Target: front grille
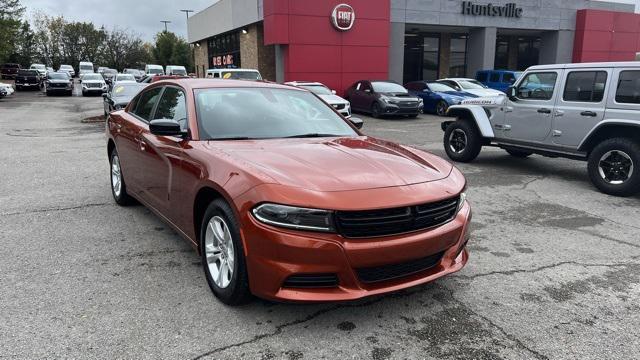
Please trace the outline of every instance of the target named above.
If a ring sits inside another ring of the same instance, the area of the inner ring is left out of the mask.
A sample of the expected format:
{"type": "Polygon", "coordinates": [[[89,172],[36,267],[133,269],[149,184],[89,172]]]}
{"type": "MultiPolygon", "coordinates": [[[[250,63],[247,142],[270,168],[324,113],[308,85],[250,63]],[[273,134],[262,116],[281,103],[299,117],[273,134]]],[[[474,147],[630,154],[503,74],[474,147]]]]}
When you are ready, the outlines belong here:
{"type": "Polygon", "coordinates": [[[67,84],[63,83],[50,83],[49,86],[52,87],[59,87],[57,88],[67,87],[67,84]]]}
{"type": "Polygon", "coordinates": [[[88,83],[86,84],[87,88],[101,88],[101,84],[99,83],[88,83]]]}
{"type": "Polygon", "coordinates": [[[371,283],[389,280],[407,276],[432,268],[439,263],[445,252],[441,252],[436,254],[403,263],[356,269],[356,272],[360,281],[367,283],[371,283]]]}
{"type": "Polygon", "coordinates": [[[341,235],[352,238],[361,237],[367,237],[384,236],[409,232],[428,228],[440,225],[449,221],[455,216],[458,205],[459,197],[422,205],[377,210],[353,211],[340,211],[336,212],[336,225],[341,235]]]}
{"type": "Polygon", "coordinates": [[[417,106],[418,102],[416,101],[402,101],[398,103],[398,106],[401,108],[412,108],[417,106]]]}
{"type": "Polygon", "coordinates": [[[346,106],[346,104],[334,104],[333,107],[337,110],[341,110],[345,108],[346,106]]]}
{"type": "Polygon", "coordinates": [[[296,274],[288,277],[284,282],[283,287],[288,288],[319,288],[334,287],[338,286],[338,277],[334,274],[296,274]]]}

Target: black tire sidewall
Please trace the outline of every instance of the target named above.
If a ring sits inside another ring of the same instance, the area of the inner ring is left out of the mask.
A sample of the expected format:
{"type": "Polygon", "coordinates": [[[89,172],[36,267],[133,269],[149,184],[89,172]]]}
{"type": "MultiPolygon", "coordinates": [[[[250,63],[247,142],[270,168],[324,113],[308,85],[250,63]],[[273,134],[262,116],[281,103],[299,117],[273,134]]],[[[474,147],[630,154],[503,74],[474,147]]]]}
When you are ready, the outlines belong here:
{"type": "Polygon", "coordinates": [[[248,300],[250,295],[248,281],[246,262],[244,255],[244,248],[241,240],[239,224],[230,206],[223,199],[217,199],[212,202],[205,212],[202,223],[200,227],[200,252],[203,268],[207,282],[211,290],[219,300],[228,305],[238,305],[244,303],[248,300]],[[205,242],[206,228],[210,220],[215,216],[219,216],[223,218],[230,230],[234,248],[235,259],[232,278],[229,284],[226,288],[221,288],[217,286],[211,276],[208,266],[205,250],[205,242]]]}
{"type": "Polygon", "coordinates": [[[446,111],[448,107],[448,105],[444,100],[440,100],[436,105],[436,114],[440,116],[444,116],[446,115],[446,111]],[[439,114],[438,108],[441,106],[439,105],[443,105],[443,108],[444,110],[442,114],[440,112],[439,114]]]}
{"type": "Polygon", "coordinates": [[[630,139],[624,138],[613,138],[602,142],[595,147],[589,155],[588,162],[588,170],[589,176],[593,184],[602,192],[610,195],[619,196],[630,196],[640,192],[640,144],[630,139]],[[625,153],[631,157],[634,167],[631,177],[622,184],[616,185],[607,183],[600,175],[598,169],[600,160],[603,155],[611,150],[618,150],[625,153]]]}
{"type": "Polygon", "coordinates": [[[118,154],[116,149],[113,149],[109,157],[109,175],[111,192],[114,199],[116,203],[122,206],[129,205],[132,201],[127,192],[126,185],[124,180],[124,176],[122,170],[122,162],[118,154]],[[113,163],[113,159],[117,154],[120,162],[121,189],[119,197],[115,193],[113,185],[113,179],[111,175],[111,168],[113,163]]]}
{"type": "Polygon", "coordinates": [[[444,145],[445,151],[450,159],[459,162],[469,162],[475,159],[480,152],[482,147],[481,142],[480,135],[474,126],[467,121],[461,120],[455,121],[448,125],[444,134],[444,145]],[[456,153],[450,150],[449,145],[449,138],[451,133],[457,129],[459,129],[465,132],[467,139],[467,143],[465,149],[460,153],[456,153]]]}
{"type": "Polygon", "coordinates": [[[372,105],[371,109],[371,113],[372,117],[377,118],[381,117],[380,116],[380,107],[378,103],[376,102],[375,101],[372,105]]]}

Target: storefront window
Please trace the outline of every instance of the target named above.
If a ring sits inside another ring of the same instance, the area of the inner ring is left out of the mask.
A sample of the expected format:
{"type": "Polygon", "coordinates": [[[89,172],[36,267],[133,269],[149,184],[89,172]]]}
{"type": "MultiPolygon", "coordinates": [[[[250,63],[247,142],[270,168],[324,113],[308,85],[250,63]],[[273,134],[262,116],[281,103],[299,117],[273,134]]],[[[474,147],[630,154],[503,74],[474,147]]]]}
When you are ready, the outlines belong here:
{"type": "Polygon", "coordinates": [[[496,43],[496,51],[494,65],[494,69],[509,69],[509,38],[505,36],[498,36],[496,43]]]}
{"type": "Polygon", "coordinates": [[[230,33],[224,34],[208,39],[209,68],[221,68],[240,67],[240,36],[239,32],[234,32],[230,33]]]}
{"type": "Polygon", "coordinates": [[[450,50],[449,77],[466,77],[466,55],[467,35],[452,35],[451,39],[450,50]]]}
{"type": "Polygon", "coordinates": [[[424,47],[423,57],[422,80],[436,80],[440,77],[438,75],[439,61],[439,45],[440,41],[439,37],[435,36],[424,37],[423,49],[424,47]]]}
{"type": "Polygon", "coordinates": [[[412,81],[421,80],[422,72],[423,41],[423,37],[418,34],[412,34],[409,33],[405,34],[404,55],[404,63],[403,84],[412,81]]]}
{"type": "Polygon", "coordinates": [[[540,64],[539,63],[540,38],[536,37],[518,37],[518,53],[517,70],[524,70],[531,66],[540,64]]]}

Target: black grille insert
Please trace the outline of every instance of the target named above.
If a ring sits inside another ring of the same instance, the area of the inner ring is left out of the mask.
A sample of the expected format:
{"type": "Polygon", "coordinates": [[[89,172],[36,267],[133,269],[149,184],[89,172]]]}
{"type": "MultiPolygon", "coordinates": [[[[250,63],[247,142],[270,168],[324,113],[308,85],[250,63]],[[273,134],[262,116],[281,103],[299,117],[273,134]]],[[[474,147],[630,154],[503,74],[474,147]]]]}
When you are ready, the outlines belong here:
{"type": "Polygon", "coordinates": [[[361,237],[367,237],[384,236],[403,233],[420,230],[440,225],[449,221],[455,216],[458,205],[459,197],[421,205],[387,209],[359,211],[340,211],[336,212],[336,223],[338,230],[343,236],[352,238],[361,237]]]}
{"type": "Polygon", "coordinates": [[[358,277],[363,283],[371,283],[389,280],[411,275],[431,268],[438,264],[442,257],[444,252],[439,253],[422,258],[402,263],[366,268],[356,269],[358,277]]]}
{"type": "Polygon", "coordinates": [[[334,274],[297,274],[288,277],[284,282],[283,287],[290,288],[319,288],[334,287],[338,286],[338,277],[334,274]]]}

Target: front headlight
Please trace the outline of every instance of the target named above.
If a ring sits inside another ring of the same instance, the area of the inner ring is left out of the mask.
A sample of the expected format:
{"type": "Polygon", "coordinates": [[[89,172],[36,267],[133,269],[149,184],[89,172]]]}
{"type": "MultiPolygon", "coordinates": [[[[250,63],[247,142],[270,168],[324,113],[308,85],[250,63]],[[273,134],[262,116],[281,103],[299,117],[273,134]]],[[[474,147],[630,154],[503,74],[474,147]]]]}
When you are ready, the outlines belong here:
{"type": "Polygon", "coordinates": [[[302,230],[328,232],[335,232],[335,227],[333,221],[333,212],[325,210],[295,207],[270,203],[266,203],[256,207],[252,211],[255,218],[263,223],[275,226],[293,229],[302,230]]]}
{"type": "Polygon", "coordinates": [[[466,186],[465,189],[460,193],[459,198],[458,206],[457,211],[458,213],[463,208],[466,198],[466,186]]]}
{"type": "Polygon", "coordinates": [[[421,105],[422,105],[424,101],[423,100],[422,98],[418,98],[418,104],[421,105]]]}

